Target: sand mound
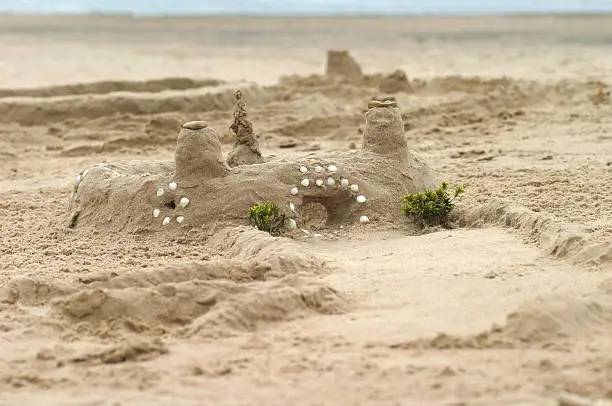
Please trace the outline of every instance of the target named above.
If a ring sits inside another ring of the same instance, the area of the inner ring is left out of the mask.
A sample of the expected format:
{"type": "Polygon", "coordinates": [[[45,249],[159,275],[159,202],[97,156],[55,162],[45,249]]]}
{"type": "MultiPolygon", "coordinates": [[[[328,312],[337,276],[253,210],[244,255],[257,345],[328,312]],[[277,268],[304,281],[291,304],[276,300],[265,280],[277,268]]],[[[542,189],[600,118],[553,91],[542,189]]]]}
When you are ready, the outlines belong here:
{"type": "Polygon", "coordinates": [[[28,89],[29,88],[17,89],[0,89],[0,98],[17,97],[50,97],[95,94],[104,94],[116,92],[149,92],[151,93],[169,90],[183,90],[211,86],[217,86],[223,84],[223,81],[212,79],[205,79],[199,80],[177,77],[143,81],[105,81],[67,85],[45,87],[28,89]]]}
{"type": "Polygon", "coordinates": [[[540,343],[561,338],[583,335],[589,330],[605,326],[609,329],[612,319],[609,314],[612,309],[612,303],[608,297],[606,302],[589,298],[584,299],[562,296],[552,296],[534,300],[525,304],[515,312],[508,315],[506,325],[500,329],[499,334],[494,330],[493,332],[524,343],[540,343]]]}
{"type": "Polygon", "coordinates": [[[293,162],[281,160],[229,168],[221,153],[220,143],[214,130],[202,122],[185,123],[178,138],[174,162],[128,163],[113,165],[101,164],[82,171],[69,204],[69,227],[95,226],[109,230],[154,230],[198,227],[202,225],[217,222],[243,220],[250,206],[263,201],[275,201],[291,216],[300,222],[300,208],[307,203],[320,203],[327,210],[327,225],[357,221],[361,215],[366,214],[376,220],[396,221],[402,216],[396,208],[400,197],[407,193],[435,186],[431,172],[425,164],[408,151],[401,118],[397,107],[383,105],[372,107],[366,115],[366,127],[362,150],[330,156],[303,158],[293,162]]]}
{"type": "Polygon", "coordinates": [[[223,258],[245,261],[251,261],[255,258],[265,259],[265,263],[270,267],[267,275],[279,277],[286,275],[306,272],[315,274],[323,272],[327,269],[327,263],[307,253],[291,240],[285,238],[273,237],[266,233],[259,232],[252,227],[244,226],[238,227],[227,227],[216,232],[208,241],[207,245],[211,253],[215,253],[223,258]]]}
{"type": "MultiPolygon", "coordinates": [[[[42,316],[48,325],[57,325],[64,329],[73,327],[84,333],[100,334],[98,329],[107,327],[117,331],[125,329],[154,334],[180,328],[190,335],[223,335],[243,331],[254,331],[260,324],[276,322],[315,313],[329,314],[345,311],[348,303],[339,292],[310,277],[326,270],[326,264],[306,252],[292,240],[276,238],[248,227],[221,229],[209,242],[210,251],[220,253],[209,261],[177,264],[155,269],[126,269],[80,277],[72,280],[43,282],[29,278],[17,278],[0,288],[0,303],[9,306],[51,306],[51,310],[30,315],[30,323],[37,323],[42,316]],[[92,328],[83,330],[83,322],[92,328]]],[[[142,350],[129,346],[111,350],[118,357],[137,357],[142,350]]]]}
{"type": "Polygon", "coordinates": [[[169,352],[164,343],[159,339],[149,340],[138,337],[131,337],[123,342],[108,347],[100,351],[88,352],[69,358],[67,362],[87,365],[108,364],[116,364],[131,361],[146,361],[169,352]]]}
{"type": "Polygon", "coordinates": [[[159,144],[164,144],[171,140],[173,141],[177,131],[179,131],[182,123],[176,116],[158,115],[148,120],[148,121],[145,125],[145,133],[149,138],[149,142],[154,145],[159,144]]]}
{"type": "Polygon", "coordinates": [[[555,295],[537,298],[522,305],[515,311],[509,314],[505,324],[501,326],[494,325],[490,330],[476,335],[466,336],[459,336],[440,334],[433,338],[426,338],[392,345],[393,348],[410,349],[414,348],[427,349],[453,349],[470,348],[475,349],[498,348],[547,348],[556,347],[563,348],[566,339],[587,337],[591,334],[612,333],[612,296],[608,293],[595,294],[580,298],[567,296],[555,295]]]}
{"type": "Polygon", "coordinates": [[[408,79],[406,73],[400,70],[396,70],[396,71],[382,78],[379,84],[379,91],[384,94],[392,94],[402,92],[410,93],[414,90],[412,85],[408,79]]]}
{"type": "MultiPolygon", "coordinates": [[[[103,323],[116,326],[138,325],[140,330],[151,331],[184,327],[190,335],[195,333],[215,335],[244,331],[254,331],[261,324],[281,321],[310,313],[330,314],[342,311],[345,307],[345,301],[338,292],[317,282],[301,277],[286,277],[276,282],[233,281],[217,279],[201,279],[196,275],[195,279],[184,282],[163,283],[149,287],[94,288],[82,289],[72,295],[56,298],[53,302],[53,307],[59,316],[75,322],[86,322],[94,326],[103,323]]],[[[181,267],[185,271],[191,267],[181,267]]]]}
{"type": "Polygon", "coordinates": [[[212,311],[196,319],[187,331],[188,336],[196,335],[203,337],[215,336],[237,332],[250,332],[255,330],[262,324],[302,317],[313,314],[335,314],[342,313],[347,307],[346,302],[338,292],[315,281],[308,281],[295,277],[288,277],[261,291],[251,291],[234,297],[212,311]]]}
{"type": "MultiPolygon", "coordinates": [[[[172,112],[197,113],[220,109],[227,110],[234,106],[233,95],[233,87],[229,85],[221,85],[216,87],[202,90],[190,90],[179,92],[166,92],[154,94],[130,93],[114,93],[106,95],[96,95],[61,97],[52,97],[43,99],[9,98],[0,101],[0,122],[13,122],[28,126],[48,124],[73,118],[84,119],[92,119],[119,114],[148,115],[172,112]]],[[[245,98],[254,104],[260,103],[267,100],[266,92],[260,87],[254,84],[247,86],[241,85],[245,98]]]]}
{"type": "Polygon", "coordinates": [[[42,305],[54,298],[75,292],[77,289],[75,285],[65,282],[50,283],[38,281],[30,278],[17,278],[0,287],[0,303],[7,304],[14,304],[19,303],[28,306],[37,306],[42,305]]]}
{"type": "Polygon", "coordinates": [[[326,75],[331,76],[339,76],[344,77],[353,82],[359,82],[362,76],[362,72],[361,68],[349,53],[348,51],[342,50],[344,51],[328,50],[327,56],[326,75]]]}
{"type": "Polygon", "coordinates": [[[597,266],[608,269],[612,269],[612,242],[592,243],[586,234],[582,232],[575,226],[562,224],[555,220],[553,216],[534,212],[524,207],[494,199],[486,204],[470,207],[461,211],[460,220],[462,225],[470,227],[479,226],[483,224],[493,224],[518,229],[523,235],[539,245],[549,254],[557,258],[562,258],[572,262],[597,266]]]}
{"type": "Polygon", "coordinates": [[[176,135],[183,123],[181,113],[167,113],[151,116],[136,116],[128,114],[117,114],[109,116],[105,116],[89,121],[78,121],[72,124],[73,118],[55,127],[57,132],[62,134],[62,142],[56,148],[61,156],[80,156],[99,153],[108,153],[116,151],[128,151],[132,149],[146,150],[157,146],[174,145],[176,141],[176,135]]]}

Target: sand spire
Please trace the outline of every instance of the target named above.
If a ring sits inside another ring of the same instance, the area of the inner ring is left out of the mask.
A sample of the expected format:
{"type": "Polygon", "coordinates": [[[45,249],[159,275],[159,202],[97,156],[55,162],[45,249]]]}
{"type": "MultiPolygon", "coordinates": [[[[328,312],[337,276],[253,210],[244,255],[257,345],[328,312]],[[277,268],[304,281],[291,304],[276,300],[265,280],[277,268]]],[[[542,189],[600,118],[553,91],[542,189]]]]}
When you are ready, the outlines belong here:
{"type": "Polygon", "coordinates": [[[244,101],[240,90],[236,90],[233,95],[236,100],[236,104],[233,115],[234,120],[230,128],[236,135],[236,140],[234,146],[227,159],[227,163],[231,167],[261,163],[264,162],[257,139],[255,137],[252,122],[248,119],[244,101]]]}

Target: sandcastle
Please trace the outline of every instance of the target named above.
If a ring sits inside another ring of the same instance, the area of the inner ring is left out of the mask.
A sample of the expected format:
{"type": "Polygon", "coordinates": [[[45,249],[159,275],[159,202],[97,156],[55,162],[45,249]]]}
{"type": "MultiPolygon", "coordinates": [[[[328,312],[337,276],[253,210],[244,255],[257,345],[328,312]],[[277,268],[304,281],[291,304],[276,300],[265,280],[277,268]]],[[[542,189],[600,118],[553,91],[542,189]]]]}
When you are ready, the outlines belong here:
{"type": "Polygon", "coordinates": [[[232,126],[238,137],[233,151],[224,159],[216,131],[201,120],[183,124],[177,140],[174,161],[132,161],[114,164],[103,163],[87,168],[78,175],[70,201],[67,223],[70,228],[91,227],[133,232],[196,227],[219,222],[245,222],[245,216],[251,206],[266,201],[276,202],[299,227],[304,208],[316,203],[325,210],[327,226],[372,221],[403,221],[398,202],[404,194],[435,187],[437,183],[429,167],[408,150],[401,115],[394,100],[369,102],[362,148],[333,155],[305,156],[295,160],[279,160],[264,161],[252,133],[252,125],[247,119],[241,94],[236,92],[237,105],[232,126]]]}

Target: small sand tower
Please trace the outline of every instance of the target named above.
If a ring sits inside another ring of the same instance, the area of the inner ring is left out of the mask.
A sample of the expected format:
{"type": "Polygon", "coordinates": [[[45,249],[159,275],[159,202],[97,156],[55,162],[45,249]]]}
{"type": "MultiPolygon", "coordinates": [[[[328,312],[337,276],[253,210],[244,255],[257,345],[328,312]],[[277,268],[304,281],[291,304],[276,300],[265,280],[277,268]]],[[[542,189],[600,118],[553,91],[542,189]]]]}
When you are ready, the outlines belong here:
{"type": "Polygon", "coordinates": [[[175,181],[187,186],[193,186],[201,183],[203,179],[215,178],[224,176],[228,173],[229,169],[222,156],[221,149],[221,144],[214,129],[208,127],[206,122],[202,121],[192,121],[184,124],[179,134],[175,151],[175,163],[176,167],[175,176],[175,181]]]}
{"type": "Polygon", "coordinates": [[[387,98],[383,100],[372,99],[368,105],[369,110],[366,114],[366,125],[364,133],[363,148],[374,153],[387,156],[391,155],[399,157],[401,159],[407,155],[408,150],[404,132],[404,128],[402,118],[396,102],[394,98],[387,98]]]}

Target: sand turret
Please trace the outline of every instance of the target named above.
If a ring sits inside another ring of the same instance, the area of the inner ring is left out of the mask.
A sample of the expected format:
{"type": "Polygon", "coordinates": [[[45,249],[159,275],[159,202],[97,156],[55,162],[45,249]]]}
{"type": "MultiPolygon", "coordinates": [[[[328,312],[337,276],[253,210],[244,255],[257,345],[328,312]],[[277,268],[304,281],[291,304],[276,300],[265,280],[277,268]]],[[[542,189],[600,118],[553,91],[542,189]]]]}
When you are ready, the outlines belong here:
{"type": "Polygon", "coordinates": [[[221,144],[214,129],[209,127],[205,121],[192,121],[183,125],[177,140],[177,144],[175,152],[175,163],[176,167],[175,176],[175,180],[186,186],[194,186],[206,179],[224,176],[227,174],[229,169],[223,159],[221,151],[221,144]]]}
{"type": "Polygon", "coordinates": [[[393,98],[382,100],[372,100],[368,105],[369,110],[366,114],[366,125],[364,133],[363,148],[377,154],[405,157],[407,153],[407,145],[404,133],[404,126],[402,118],[396,102],[393,98]]]}

